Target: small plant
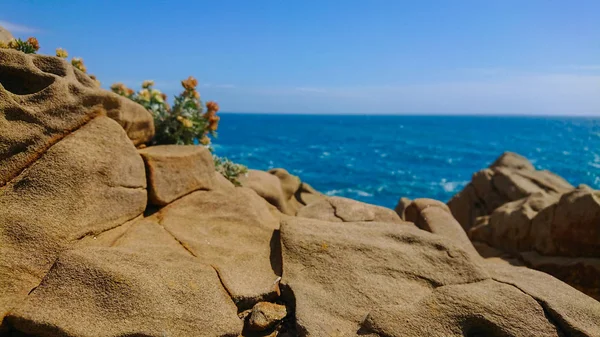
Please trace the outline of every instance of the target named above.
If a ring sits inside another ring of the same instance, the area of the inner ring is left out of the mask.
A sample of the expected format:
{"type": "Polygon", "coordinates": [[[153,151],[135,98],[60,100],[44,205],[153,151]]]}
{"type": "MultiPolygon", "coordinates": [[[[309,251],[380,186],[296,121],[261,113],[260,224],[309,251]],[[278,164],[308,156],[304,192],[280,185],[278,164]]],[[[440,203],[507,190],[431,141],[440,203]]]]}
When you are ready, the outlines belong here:
{"type": "Polygon", "coordinates": [[[31,37],[24,41],[19,38],[17,39],[11,39],[8,43],[0,42],[0,48],[8,49],[12,49],[16,50],[21,51],[27,54],[35,54],[40,48],[38,40],[34,37],[31,37]]]}
{"type": "Polygon", "coordinates": [[[216,170],[236,186],[242,186],[238,179],[238,177],[247,173],[248,171],[247,167],[243,165],[235,163],[226,158],[221,158],[217,156],[213,155],[214,162],[216,170]]]}

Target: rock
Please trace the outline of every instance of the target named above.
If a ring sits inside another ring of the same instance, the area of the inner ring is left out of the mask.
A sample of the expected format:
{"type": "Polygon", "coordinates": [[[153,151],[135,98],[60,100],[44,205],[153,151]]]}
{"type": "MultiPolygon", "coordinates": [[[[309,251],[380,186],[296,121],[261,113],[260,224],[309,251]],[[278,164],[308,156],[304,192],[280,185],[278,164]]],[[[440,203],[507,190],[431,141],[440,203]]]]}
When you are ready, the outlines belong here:
{"type": "Polygon", "coordinates": [[[236,186],[226,178],[220,173],[219,172],[215,172],[215,176],[214,181],[215,185],[215,189],[223,190],[227,190],[231,191],[231,190],[235,189],[236,186]]]}
{"type": "Polygon", "coordinates": [[[103,114],[114,119],[123,127],[134,144],[141,144],[151,139],[154,133],[153,120],[149,112],[144,108],[128,99],[97,87],[94,81],[62,59],[55,57],[25,54],[16,50],[0,49],[0,116],[0,186],[3,186],[55,144],[96,117],[103,114]]]}
{"type": "Polygon", "coordinates": [[[202,263],[185,249],[154,219],[145,219],[129,225],[115,241],[99,238],[103,246],[112,241],[109,246],[79,248],[62,253],[40,285],[33,290],[25,302],[10,313],[6,320],[13,330],[41,337],[60,336],[155,336],[237,336],[241,334],[243,324],[237,316],[237,309],[222,285],[217,272],[212,266],[202,263]]]}
{"type": "Polygon", "coordinates": [[[534,242],[532,236],[537,235],[538,231],[532,231],[532,220],[539,212],[553,203],[558,199],[556,195],[552,195],[536,192],[528,197],[504,204],[495,210],[483,224],[479,224],[470,229],[469,234],[473,239],[485,242],[490,245],[506,251],[514,253],[533,249],[534,242]]]}
{"type": "Polygon", "coordinates": [[[259,302],[253,307],[248,319],[248,326],[250,330],[255,331],[264,331],[272,328],[284,319],[287,315],[287,308],[283,305],[267,302],[259,302]]]}
{"type": "Polygon", "coordinates": [[[297,211],[308,203],[324,198],[321,194],[305,183],[302,183],[298,177],[291,175],[284,169],[273,169],[267,172],[256,170],[249,170],[247,175],[239,179],[242,186],[253,189],[254,191],[268,202],[276,207],[283,213],[289,215],[295,215],[297,211]]]}
{"type": "Polygon", "coordinates": [[[433,288],[445,285],[482,281],[488,277],[475,258],[446,239],[410,226],[400,226],[396,223],[364,222],[330,222],[304,218],[292,218],[282,222],[281,236],[284,272],[282,283],[295,304],[296,325],[305,335],[324,336],[336,335],[343,336],[355,335],[359,325],[370,311],[377,307],[385,305],[406,305],[431,294],[433,288]]]}
{"type": "Polygon", "coordinates": [[[439,201],[431,199],[415,199],[407,206],[404,212],[406,221],[412,222],[418,227],[429,232],[433,233],[452,240],[463,249],[477,257],[479,255],[471,243],[467,235],[459,223],[454,219],[447,206],[443,203],[439,201]]]}
{"type": "Polygon", "coordinates": [[[403,197],[398,201],[398,202],[394,210],[395,210],[402,220],[406,220],[405,217],[405,209],[410,205],[412,201],[410,199],[403,197]]]}
{"type": "Polygon", "coordinates": [[[600,301],[600,258],[580,257],[545,256],[533,251],[520,253],[520,256],[527,266],[534,269],[539,270],[551,275],[572,286],[582,292],[600,301]]]}
{"type": "Polygon", "coordinates": [[[506,263],[486,262],[485,264],[493,279],[500,282],[514,286],[537,301],[543,308],[549,320],[562,331],[564,336],[600,336],[600,303],[588,296],[547,274],[524,267],[516,267],[506,263]]]}
{"type": "Polygon", "coordinates": [[[113,120],[103,116],[93,119],[49,148],[16,177],[0,189],[0,318],[27,296],[28,292],[37,285],[51,267],[59,253],[84,236],[96,234],[122,224],[142,214],[147,203],[146,182],[143,161],[121,127],[113,120]]]}
{"type": "Polygon", "coordinates": [[[578,188],[561,196],[559,201],[538,214],[533,220],[532,240],[535,240],[535,250],[546,255],[570,256],[575,257],[600,257],[600,191],[593,190],[583,184],[578,188]]]}
{"type": "Polygon", "coordinates": [[[544,309],[539,303],[516,287],[492,280],[483,281],[467,284],[441,286],[435,289],[432,293],[417,301],[403,305],[385,306],[376,309],[369,313],[362,325],[363,332],[370,332],[377,333],[383,336],[435,336],[439,337],[486,336],[529,336],[534,337],[551,336],[556,337],[561,336],[560,330],[545,318],[544,309]]]}
{"type": "Polygon", "coordinates": [[[209,190],[215,188],[215,168],[213,159],[209,150],[205,147],[192,145],[164,145],[160,146],[153,146],[138,150],[145,162],[148,182],[149,201],[154,205],[163,206],[191,192],[202,189],[209,190]]]}
{"type": "Polygon", "coordinates": [[[5,43],[13,39],[14,38],[12,34],[7,30],[4,27],[0,26],[0,42],[5,42],[5,43]]]}
{"type": "Polygon", "coordinates": [[[277,296],[278,288],[274,282],[281,274],[281,262],[278,243],[279,233],[279,222],[268,209],[266,202],[253,191],[247,188],[236,188],[232,190],[197,191],[179,199],[161,209],[157,214],[161,225],[180,242],[183,247],[202,262],[215,268],[224,286],[236,304],[241,309],[251,308],[256,302],[274,300],[277,296]]]}
{"type": "Polygon", "coordinates": [[[298,217],[310,218],[328,221],[339,222],[356,222],[367,221],[390,222],[401,223],[405,224],[396,213],[392,210],[384,207],[372,205],[346,198],[338,197],[327,197],[329,198],[319,200],[299,210],[297,214],[298,217]]]}
{"type": "Polygon", "coordinates": [[[447,203],[453,215],[466,231],[473,227],[478,217],[490,215],[496,209],[504,204],[524,198],[536,193],[556,197],[573,189],[573,186],[560,177],[547,171],[537,170],[523,157],[507,151],[488,168],[474,174],[471,182],[447,203]]]}

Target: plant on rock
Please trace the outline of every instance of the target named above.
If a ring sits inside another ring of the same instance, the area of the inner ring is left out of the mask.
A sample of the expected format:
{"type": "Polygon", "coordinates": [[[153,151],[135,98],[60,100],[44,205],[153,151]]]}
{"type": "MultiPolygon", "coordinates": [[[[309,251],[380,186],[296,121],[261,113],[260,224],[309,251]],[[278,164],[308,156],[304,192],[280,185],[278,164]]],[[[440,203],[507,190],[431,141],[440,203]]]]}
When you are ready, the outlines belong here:
{"type": "MultiPolygon", "coordinates": [[[[153,81],[144,81],[140,90],[136,92],[121,83],[112,84],[111,91],[128,98],[145,107],[154,117],[155,135],[151,145],[174,144],[185,145],[200,144],[208,148],[212,152],[210,136],[216,138],[220,117],[216,115],[220,107],[215,101],[206,102],[206,112],[200,99],[200,95],[196,88],[198,84],[197,80],[191,76],[181,82],[183,90],[179,95],[175,96],[172,108],[167,102],[167,96],[159,90],[155,89],[153,81]]],[[[247,167],[234,163],[227,159],[214,156],[215,168],[235,185],[239,186],[238,176],[247,172],[247,167]]]]}
{"type": "Polygon", "coordinates": [[[40,48],[38,40],[34,37],[31,37],[24,41],[19,38],[17,39],[12,39],[6,43],[0,41],[0,48],[8,49],[12,49],[16,50],[21,51],[27,54],[35,54],[40,48]]]}

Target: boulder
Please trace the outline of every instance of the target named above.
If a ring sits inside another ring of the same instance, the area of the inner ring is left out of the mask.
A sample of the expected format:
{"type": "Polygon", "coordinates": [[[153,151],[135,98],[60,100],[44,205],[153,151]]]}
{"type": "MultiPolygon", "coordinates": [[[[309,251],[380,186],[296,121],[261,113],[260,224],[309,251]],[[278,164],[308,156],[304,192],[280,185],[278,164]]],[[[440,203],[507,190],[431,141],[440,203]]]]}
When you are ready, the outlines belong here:
{"type": "Polygon", "coordinates": [[[377,333],[381,336],[421,336],[444,337],[482,336],[499,337],[504,336],[557,337],[562,336],[559,328],[555,326],[546,318],[544,309],[537,301],[513,286],[492,280],[486,280],[468,284],[450,285],[442,286],[434,289],[432,293],[417,301],[401,305],[379,307],[370,312],[362,325],[362,333],[368,332],[377,333]]]}
{"type": "Polygon", "coordinates": [[[243,323],[237,316],[237,308],[222,285],[216,270],[208,264],[204,264],[191,254],[159,224],[155,217],[134,222],[99,235],[96,239],[81,243],[78,248],[62,253],[39,286],[33,290],[24,303],[11,312],[6,319],[12,330],[41,337],[62,336],[116,337],[126,336],[240,336],[243,323]]]}
{"type": "Polygon", "coordinates": [[[14,39],[13,35],[6,29],[4,27],[0,26],[0,42],[5,42],[5,43],[13,39],[14,39]]]}
{"type": "Polygon", "coordinates": [[[324,198],[325,197],[307,184],[301,182],[299,178],[290,174],[285,169],[273,169],[267,172],[258,170],[249,170],[247,175],[239,179],[241,185],[252,189],[268,202],[276,207],[283,213],[289,215],[295,215],[298,210],[307,204],[324,198]]]}
{"type": "Polygon", "coordinates": [[[253,191],[247,188],[236,188],[232,190],[197,191],[179,199],[163,208],[156,214],[162,226],[181,243],[183,247],[205,264],[213,266],[217,271],[222,282],[235,303],[241,309],[251,308],[256,302],[274,300],[278,295],[278,288],[275,282],[281,274],[281,261],[278,244],[279,232],[279,222],[268,209],[266,202],[253,191]]]}
{"type": "Polygon", "coordinates": [[[216,183],[215,167],[212,155],[208,149],[202,146],[188,145],[164,145],[160,146],[153,146],[138,150],[145,162],[148,182],[148,186],[149,202],[158,206],[163,206],[185,195],[197,190],[209,190],[214,188],[216,183]]]}
{"type": "Polygon", "coordinates": [[[514,253],[533,249],[533,237],[541,233],[532,230],[532,223],[533,219],[539,212],[558,200],[558,196],[536,192],[527,197],[511,202],[505,204],[499,207],[486,219],[481,223],[476,225],[469,230],[469,234],[472,239],[478,240],[505,251],[514,253]]]}
{"type": "Polygon", "coordinates": [[[103,116],[93,119],[49,148],[17,176],[0,189],[0,318],[27,296],[30,290],[39,284],[54,262],[60,252],[66,249],[74,242],[88,235],[94,235],[124,223],[142,214],[147,204],[146,180],[143,161],[121,127],[113,120],[103,116]]]}
{"type": "Polygon", "coordinates": [[[288,301],[295,304],[296,325],[302,335],[325,336],[346,336],[355,335],[366,315],[375,308],[386,305],[405,305],[419,300],[431,294],[432,289],[445,285],[476,282],[488,278],[486,271],[479,266],[477,259],[448,240],[438,236],[410,226],[400,226],[396,223],[366,222],[331,222],[305,218],[290,218],[283,222],[281,228],[281,239],[284,271],[282,280],[284,297],[288,296],[288,301]]]}
{"type": "Polygon", "coordinates": [[[151,139],[154,133],[153,118],[146,109],[128,99],[97,87],[94,81],[61,58],[48,56],[25,54],[16,50],[0,49],[0,186],[5,185],[55,144],[99,115],[106,115],[117,121],[124,129],[135,145],[141,144],[151,139]]]}
{"type": "Polygon", "coordinates": [[[272,328],[281,322],[287,315],[287,308],[283,305],[267,302],[258,302],[252,309],[249,315],[248,320],[248,328],[253,331],[264,331],[272,328]]]}
{"type": "Polygon", "coordinates": [[[561,196],[558,202],[545,209],[533,219],[533,229],[531,233],[531,240],[535,240],[535,250],[546,255],[570,256],[575,257],[593,257],[600,258],[600,191],[593,190],[587,186],[583,185],[574,190],[561,196]]]}
{"type": "Polygon", "coordinates": [[[415,199],[408,205],[404,211],[405,216],[405,220],[413,223],[418,227],[429,232],[433,233],[452,240],[463,249],[475,256],[479,256],[461,225],[456,221],[445,204],[439,201],[431,199],[415,199]]]}
{"type": "Polygon", "coordinates": [[[506,152],[500,157],[488,168],[474,174],[471,182],[447,203],[453,215],[466,231],[473,227],[478,217],[490,215],[496,209],[504,204],[524,198],[536,193],[557,197],[573,189],[572,185],[560,177],[544,170],[535,170],[532,164],[523,157],[511,152],[506,152]]]}
{"type": "Polygon", "coordinates": [[[405,212],[406,208],[410,205],[412,201],[410,199],[403,197],[401,198],[400,198],[394,210],[399,215],[401,219],[406,220],[405,217],[405,212]]]}
{"type": "Polygon", "coordinates": [[[384,207],[372,205],[346,198],[340,197],[329,197],[319,200],[300,209],[296,215],[300,217],[316,219],[335,222],[361,222],[368,221],[406,223],[392,210],[384,207]]]}

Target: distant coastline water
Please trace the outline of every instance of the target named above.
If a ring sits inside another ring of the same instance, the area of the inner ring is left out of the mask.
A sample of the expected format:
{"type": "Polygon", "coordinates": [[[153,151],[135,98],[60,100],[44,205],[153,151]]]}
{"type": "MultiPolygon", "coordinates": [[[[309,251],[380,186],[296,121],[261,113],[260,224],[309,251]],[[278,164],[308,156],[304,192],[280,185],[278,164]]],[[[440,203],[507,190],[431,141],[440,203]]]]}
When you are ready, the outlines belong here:
{"type": "Polygon", "coordinates": [[[600,118],[576,117],[423,116],[331,115],[242,114],[222,113],[215,153],[256,169],[284,168],[327,195],[342,196],[392,208],[402,195],[410,198],[425,197],[446,201],[463,188],[470,180],[473,173],[487,166],[504,151],[514,151],[527,157],[539,169],[547,169],[561,176],[574,185],[585,184],[600,190],[600,118]]]}

